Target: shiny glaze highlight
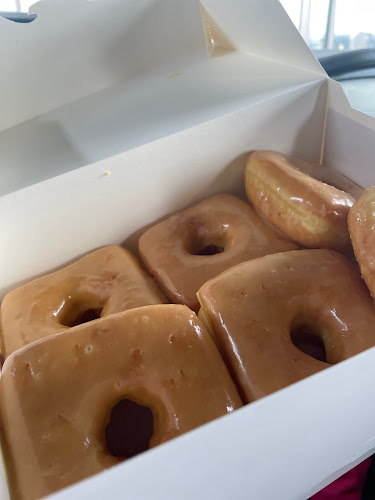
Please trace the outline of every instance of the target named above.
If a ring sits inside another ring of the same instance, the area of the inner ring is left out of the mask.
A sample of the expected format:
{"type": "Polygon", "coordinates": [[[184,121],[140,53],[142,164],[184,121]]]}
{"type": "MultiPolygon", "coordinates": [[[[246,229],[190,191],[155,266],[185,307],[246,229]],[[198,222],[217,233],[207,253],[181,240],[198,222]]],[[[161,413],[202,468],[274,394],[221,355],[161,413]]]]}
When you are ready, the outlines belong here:
{"type": "Polygon", "coordinates": [[[370,295],[357,270],[346,258],[332,250],[301,250],[270,255],[238,265],[207,282],[199,291],[198,295],[204,314],[200,316],[212,331],[220,349],[230,364],[238,384],[244,393],[246,402],[260,398],[352,356],[375,345],[375,312],[370,295]],[[324,343],[327,362],[319,361],[298,349],[292,342],[291,329],[296,321],[313,325],[324,343]]]}
{"type": "MultiPolygon", "coordinates": [[[[347,219],[350,207],[355,203],[353,196],[333,186],[320,181],[299,170],[297,166],[305,166],[305,170],[314,174],[318,169],[304,163],[290,159],[279,153],[268,151],[255,151],[250,155],[246,165],[245,176],[246,193],[251,204],[278,228],[295,241],[308,248],[329,248],[339,250],[350,250],[350,241],[347,223],[347,219]]],[[[338,185],[342,184],[346,187],[356,187],[338,172],[330,171],[330,175],[324,177],[338,185]]],[[[352,191],[358,194],[359,188],[352,191]]],[[[330,170],[324,167],[319,167],[325,170],[330,170]]]]}

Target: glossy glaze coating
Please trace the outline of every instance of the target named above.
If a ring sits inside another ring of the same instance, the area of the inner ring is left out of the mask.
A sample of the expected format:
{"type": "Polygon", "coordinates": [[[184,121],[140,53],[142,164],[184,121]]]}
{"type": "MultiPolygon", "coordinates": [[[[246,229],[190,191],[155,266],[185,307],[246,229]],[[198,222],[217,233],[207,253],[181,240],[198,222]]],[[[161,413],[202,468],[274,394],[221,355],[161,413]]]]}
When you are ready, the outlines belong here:
{"type": "Polygon", "coordinates": [[[118,246],[108,246],[93,252],[72,264],[58,271],[35,280],[10,292],[4,299],[1,308],[1,327],[2,353],[4,358],[23,346],[52,334],[63,331],[77,323],[87,320],[81,316],[87,311],[95,312],[103,317],[114,313],[141,306],[168,302],[161,291],[153,281],[142,269],[136,258],[127,250],[118,246]]]}
{"type": "MultiPolygon", "coordinates": [[[[347,223],[348,212],[354,201],[353,196],[332,186],[313,178],[297,169],[297,165],[304,165],[306,171],[320,173],[314,166],[307,167],[304,163],[287,158],[281,154],[269,151],[255,151],[250,155],[246,165],[245,176],[246,191],[248,198],[257,210],[282,231],[295,241],[308,248],[330,248],[338,250],[347,250],[351,247],[347,223]]],[[[321,177],[336,183],[352,189],[355,185],[339,174],[332,171],[330,175],[321,177]]],[[[356,195],[360,188],[356,187],[356,195]]]]}
{"type": "Polygon", "coordinates": [[[375,298],[375,186],[365,190],[354,204],[350,210],[348,219],[349,231],[355,255],[360,267],[362,275],[368,287],[373,298],[375,298]]]}
{"type": "Polygon", "coordinates": [[[139,240],[139,252],[145,264],[172,302],[185,304],[196,311],[200,308],[195,294],[203,283],[225,270],[241,262],[269,254],[298,248],[298,246],[263,221],[248,204],[229,194],[220,194],[209,198],[183,211],[171,216],[146,232],[139,240]],[[200,255],[199,251],[217,245],[223,252],[212,255],[200,255]]]}
{"type": "Polygon", "coordinates": [[[206,283],[198,292],[204,314],[201,318],[210,326],[224,355],[229,361],[247,402],[255,400],[298,381],[375,345],[375,312],[370,295],[358,271],[346,258],[332,250],[300,250],[267,256],[238,265],[206,283]],[[305,325],[324,342],[327,362],[319,361],[298,349],[291,341],[291,332],[293,325],[305,325]]]}
{"type": "Polygon", "coordinates": [[[106,469],[120,461],[107,451],[104,431],[114,405],[124,397],[151,408],[154,416],[154,431],[150,443],[151,448],[220,416],[231,412],[242,405],[240,398],[213,341],[196,316],[187,307],[179,305],[158,305],[134,309],[105,318],[47,338],[16,352],[6,360],[0,382],[0,406],[16,500],[33,500],[106,469]]]}

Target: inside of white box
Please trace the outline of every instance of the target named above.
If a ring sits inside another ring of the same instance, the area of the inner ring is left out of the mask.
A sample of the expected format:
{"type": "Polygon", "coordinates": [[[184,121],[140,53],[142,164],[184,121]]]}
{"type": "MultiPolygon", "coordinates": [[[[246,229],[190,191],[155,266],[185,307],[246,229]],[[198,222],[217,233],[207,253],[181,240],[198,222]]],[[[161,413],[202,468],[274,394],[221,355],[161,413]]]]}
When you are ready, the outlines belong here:
{"type": "MultiPolygon", "coordinates": [[[[62,265],[101,245],[125,242],[134,250],[140,230],[157,219],[216,192],[227,191],[243,195],[241,175],[246,154],[253,149],[276,149],[316,163],[321,159],[323,146],[327,162],[359,183],[375,181],[369,165],[374,153],[374,129],[339,112],[335,101],[337,97],[327,81],[310,83],[190,129],[8,195],[0,199],[1,220],[0,251],[1,296],[19,284],[62,265]],[[353,152],[361,145],[360,159],[353,168],[353,152]],[[366,144],[357,136],[365,132],[366,144]],[[339,144],[341,149],[333,151],[339,144]]],[[[183,464],[191,459],[196,441],[206,443],[206,450],[212,450],[219,434],[226,447],[235,442],[243,455],[244,449],[238,446],[245,436],[234,436],[231,418],[238,418],[239,426],[257,425],[266,418],[267,428],[257,429],[256,437],[246,434],[250,446],[242,458],[233,453],[225,455],[223,450],[219,461],[212,460],[206,471],[214,488],[214,475],[224,463],[241,488],[254,487],[246,480],[256,482],[261,492],[269,483],[263,472],[268,469],[262,458],[262,446],[267,448],[267,460],[277,448],[277,457],[290,462],[290,467],[282,467],[283,477],[279,477],[280,500],[290,500],[290,483],[301,498],[326,480],[338,476],[340,471],[370,452],[374,446],[374,436],[367,420],[343,441],[339,430],[330,427],[330,435],[320,438],[306,431],[304,424],[316,403],[326,410],[314,415],[314,425],[321,430],[328,426],[324,415],[341,405],[343,413],[348,411],[344,404],[349,394],[357,403],[351,406],[354,413],[345,414],[341,420],[344,430],[350,428],[351,419],[359,418],[354,409],[363,403],[362,398],[369,387],[373,354],[365,353],[366,366],[354,359],[349,361],[352,372],[347,373],[341,365],[248,407],[236,415],[212,423],[212,431],[188,435],[179,444],[178,457],[172,458],[177,446],[173,442],[107,473],[116,484],[125,473],[134,498],[142,498],[143,490],[136,495],[137,482],[145,469],[154,479],[155,471],[161,475],[159,458],[163,456],[176,475],[167,494],[159,498],[171,498],[179,475],[172,463],[183,464]],[[302,455],[312,469],[296,476],[290,472],[302,455]],[[242,459],[257,474],[247,474],[241,468],[242,459]],[[323,450],[326,456],[329,448],[329,460],[317,468],[323,450]],[[322,386],[335,388],[333,399],[329,390],[322,392],[322,386]],[[276,414],[283,415],[281,420],[267,417],[276,414]],[[345,387],[340,386],[340,377],[345,377],[345,387]],[[296,391],[299,403],[296,408],[296,391]],[[358,380],[362,388],[358,392],[358,380]],[[268,441],[262,445],[261,438],[268,441]]],[[[80,498],[81,490],[74,490],[61,494],[59,498],[80,498]]],[[[104,475],[85,483],[85,488],[101,486],[104,475]]],[[[197,481],[189,485],[189,498],[194,498],[197,481]]],[[[359,419],[371,418],[371,407],[359,419]]],[[[194,470],[194,477],[200,477],[198,470],[194,470]]],[[[206,484],[207,476],[200,479],[206,484]]]]}
{"type": "Polygon", "coordinates": [[[38,16],[34,22],[22,26],[0,18],[0,58],[2,65],[0,94],[7,97],[2,101],[0,119],[0,162],[2,166],[0,196],[24,187],[111,156],[236,110],[249,106],[326,77],[276,0],[267,0],[268,5],[254,0],[251,4],[238,0],[232,2],[204,0],[124,0],[78,0],[48,0],[37,4],[32,9],[38,16]],[[279,16],[279,22],[273,27],[272,15],[265,15],[264,11],[279,16]]]}

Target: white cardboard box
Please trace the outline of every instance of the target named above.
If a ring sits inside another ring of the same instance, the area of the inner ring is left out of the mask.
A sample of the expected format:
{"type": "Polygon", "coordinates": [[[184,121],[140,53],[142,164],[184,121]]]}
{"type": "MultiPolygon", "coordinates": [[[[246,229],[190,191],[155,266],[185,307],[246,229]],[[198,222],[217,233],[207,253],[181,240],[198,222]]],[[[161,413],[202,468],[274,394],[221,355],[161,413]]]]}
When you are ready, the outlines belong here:
{"type": "MultiPolygon", "coordinates": [[[[241,174],[247,152],[257,148],[273,149],[334,167],[364,187],[375,183],[375,120],[351,109],[339,84],[329,80],[276,0],[45,0],[33,6],[38,20],[28,25],[17,25],[0,18],[0,94],[3,98],[0,116],[0,217],[0,299],[8,290],[102,245],[123,242],[134,251],[141,229],[159,218],[214,193],[228,191],[243,195],[241,174]]],[[[375,348],[146,453],[55,495],[56,500],[111,499],[206,499],[303,500],[371,454],[375,448],[375,401],[372,382],[375,377],[375,348]]],[[[0,499],[7,498],[5,476],[0,474],[0,499]]]]}

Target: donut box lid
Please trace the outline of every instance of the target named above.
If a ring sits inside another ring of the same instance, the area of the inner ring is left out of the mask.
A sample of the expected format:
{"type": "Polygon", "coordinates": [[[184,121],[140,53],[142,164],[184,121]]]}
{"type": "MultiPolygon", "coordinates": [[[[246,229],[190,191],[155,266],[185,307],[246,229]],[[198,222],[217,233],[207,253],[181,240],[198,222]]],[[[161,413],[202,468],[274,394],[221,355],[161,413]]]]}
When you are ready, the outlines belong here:
{"type": "MultiPolygon", "coordinates": [[[[351,109],[339,84],[327,78],[276,0],[229,0],[113,1],[46,0],[33,7],[38,20],[26,26],[14,25],[0,19],[0,53],[4,62],[0,87],[9,97],[2,104],[0,143],[1,173],[0,187],[6,195],[0,198],[0,297],[23,282],[54,269],[104,244],[122,243],[134,250],[142,229],[159,218],[217,192],[229,191],[243,196],[242,171],[247,153],[254,149],[273,149],[315,162],[323,161],[364,186],[374,184],[375,120],[351,109]],[[134,59],[135,46],[144,48],[134,59]]],[[[373,380],[375,376],[375,348],[335,366],[50,497],[58,500],[141,499],[223,499],[304,500],[375,451],[373,380]]],[[[0,466],[0,499],[8,499],[6,476],[0,466]]]]}
{"type": "Polygon", "coordinates": [[[1,62],[0,93],[2,98],[0,118],[0,160],[2,167],[0,196],[51,177],[91,163],[261,101],[307,82],[326,78],[325,73],[304,42],[277,0],[42,0],[29,9],[38,16],[32,23],[18,24],[0,17],[0,58],[1,62]]]}

